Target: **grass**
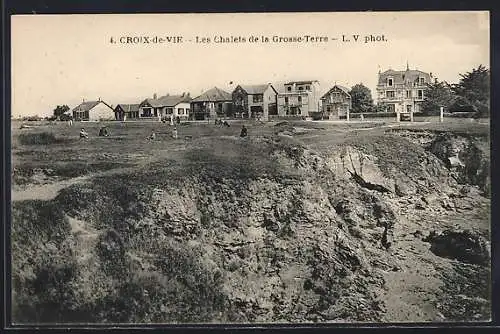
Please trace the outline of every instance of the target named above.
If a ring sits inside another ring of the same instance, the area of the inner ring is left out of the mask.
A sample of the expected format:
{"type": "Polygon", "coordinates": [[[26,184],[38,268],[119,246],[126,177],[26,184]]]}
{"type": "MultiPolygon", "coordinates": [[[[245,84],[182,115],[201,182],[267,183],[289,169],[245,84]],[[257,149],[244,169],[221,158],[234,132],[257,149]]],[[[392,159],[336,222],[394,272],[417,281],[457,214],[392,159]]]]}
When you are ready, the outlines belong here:
{"type": "Polygon", "coordinates": [[[49,132],[41,132],[39,133],[23,133],[19,135],[19,142],[23,145],[44,145],[59,144],[63,144],[71,142],[69,139],[56,137],[53,133],[49,132]]]}

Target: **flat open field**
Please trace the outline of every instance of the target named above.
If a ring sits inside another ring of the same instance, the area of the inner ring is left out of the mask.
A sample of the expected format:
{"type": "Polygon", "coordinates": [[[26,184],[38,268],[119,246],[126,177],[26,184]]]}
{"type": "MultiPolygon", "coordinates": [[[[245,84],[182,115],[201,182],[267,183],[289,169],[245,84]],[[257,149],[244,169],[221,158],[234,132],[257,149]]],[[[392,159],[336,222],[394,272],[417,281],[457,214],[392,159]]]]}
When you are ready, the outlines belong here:
{"type": "Polygon", "coordinates": [[[14,322],[27,323],[63,322],[204,323],[408,322],[489,320],[490,314],[489,123],[447,118],[445,124],[433,117],[416,123],[366,120],[362,122],[277,122],[231,121],[230,128],[199,122],[178,125],[178,139],[172,138],[172,126],[157,122],[65,123],[25,123],[33,127],[21,129],[19,121],[12,124],[12,245],[14,322]],[[97,137],[101,125],[109,125],[110,137],[97,137]],[[78,138],[82,126],[91,135],[87,140],[78,138]],[[248,129],[248,138],[238,137],[243,123],[248,129]],[[155,140],[146,140],[153,130],[157,134],[155,140]]]}

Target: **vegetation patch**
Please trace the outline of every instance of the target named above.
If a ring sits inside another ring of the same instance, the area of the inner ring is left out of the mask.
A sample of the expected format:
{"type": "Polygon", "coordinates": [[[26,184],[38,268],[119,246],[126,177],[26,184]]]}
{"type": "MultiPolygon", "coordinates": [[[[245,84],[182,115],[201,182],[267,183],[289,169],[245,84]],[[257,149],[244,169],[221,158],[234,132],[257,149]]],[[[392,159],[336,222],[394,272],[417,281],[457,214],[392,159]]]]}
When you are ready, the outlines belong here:
{"type": "Polygon", "coordinates": [[[56,137],[53,133],[49,132],[42,132],[38,133],[25,133],[19,134],[18,141],[23,145],[44,145],[61,144],[65,144],[74,141],[74,139],[61,137],[56,137]]]}

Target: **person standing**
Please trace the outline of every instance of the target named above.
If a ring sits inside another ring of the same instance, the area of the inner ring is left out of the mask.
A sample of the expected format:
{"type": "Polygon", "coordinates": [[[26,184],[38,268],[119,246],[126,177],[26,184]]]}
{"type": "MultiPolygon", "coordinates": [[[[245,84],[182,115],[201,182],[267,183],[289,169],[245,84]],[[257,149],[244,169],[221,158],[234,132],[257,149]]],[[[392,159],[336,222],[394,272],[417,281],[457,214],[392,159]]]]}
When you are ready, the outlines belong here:
{"type": "Polygon", "coordinates": [[[173,129],[172,136],[174,139],[178,139],[178,134],[177,127],[176,127],[173,129]]]}
{"type": "Polygon", "coordinates": [[[247,129],[245,126],[246,125],[243,125],[240,133],[240,137],[247,137],[248,134],[247,129]]]}

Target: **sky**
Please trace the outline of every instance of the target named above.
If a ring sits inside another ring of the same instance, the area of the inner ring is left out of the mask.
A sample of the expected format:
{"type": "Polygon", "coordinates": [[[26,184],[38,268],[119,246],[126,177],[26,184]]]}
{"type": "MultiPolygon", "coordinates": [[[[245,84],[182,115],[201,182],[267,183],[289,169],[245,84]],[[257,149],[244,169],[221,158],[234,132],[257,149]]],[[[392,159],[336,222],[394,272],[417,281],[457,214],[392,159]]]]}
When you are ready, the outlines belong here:
{"type": "Polygon", "coordinates": [[[465,73],[482,64],[490,68],[490,28],[489,13],[484,11],[454,12],[383,12],[271,13],[178,14],[17,15],[12,17],[11,42],[12,116],[51,115],[55,106],[65,104],[72,108],[83,102],[100,98],[113,106],[119,103],[139,103],[148,97],[188,92],[194,97],[215,86],[230,92],[239,84],[255,84],[272,83],[281,92],[283,82],[298,80],[319,80],[322,92],[326,92],[335,84],[350,87],[360,82],[370,88],[375,99],[378,70],[405,70],[408,62],[410,68],[432,73],[434,77],[451,83],[458,82],[460,73],[465,73]],[[153,37],[182,36],[182,43],[132,44],[120,43],[120,37],[153,37]],[[290,37],[306,35],[328,37],[328,42],[272,42],[272,36],[290,37]],[[246,38],[246,43],[216,43],[214,39],[233,36],[246,38]],[[268,36],[271,42],[249,42],[249,36],[268,36]],[[211,38],[211,43],[195,43],[197,38],[211,38]],[[380,41],[365,43],[365,36],[373,36],[380,41]],[[351,42],[342,42],[343,34],[351,42]],[[359,35],[358,41],[354,41],[353,35],[359,35]]]}

